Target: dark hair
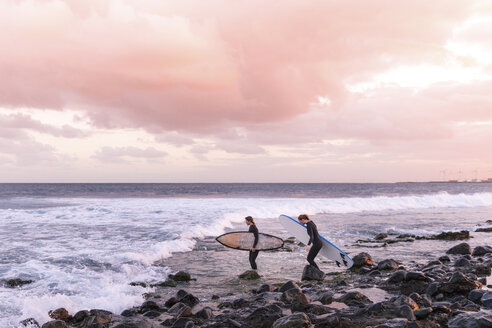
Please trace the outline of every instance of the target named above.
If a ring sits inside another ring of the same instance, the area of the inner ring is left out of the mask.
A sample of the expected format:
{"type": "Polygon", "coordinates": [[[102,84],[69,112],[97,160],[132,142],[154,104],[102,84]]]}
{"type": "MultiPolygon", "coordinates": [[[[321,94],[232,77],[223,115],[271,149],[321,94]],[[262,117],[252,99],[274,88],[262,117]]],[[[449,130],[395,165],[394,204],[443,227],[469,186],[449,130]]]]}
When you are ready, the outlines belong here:
{"type": "Polygon", "coordinates": [[[303,214],[299,215],[298,219],[299,221],[302,220],[307,220],[309,221],[310,219],[308,215],[306,214],[303,214]]]}
{"type": "Polygon", "coordinates": [[[254,225],[256,225],[253,218],[251,216],[247,216],[246,218],[245,216],[245,220],[252,223],[254,225]]]}

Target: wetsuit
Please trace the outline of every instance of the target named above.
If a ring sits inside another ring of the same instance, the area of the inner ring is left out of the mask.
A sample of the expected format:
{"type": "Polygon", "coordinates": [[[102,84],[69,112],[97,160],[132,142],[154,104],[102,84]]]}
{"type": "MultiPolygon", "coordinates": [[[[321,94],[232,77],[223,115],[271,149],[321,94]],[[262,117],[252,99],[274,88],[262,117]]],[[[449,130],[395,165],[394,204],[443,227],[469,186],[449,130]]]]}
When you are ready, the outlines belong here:
{"type": "Polygon", "coordinates": [[[319,252],[322,247],[322,241],[317,230],[317,228],[315,224],[311,221],[310,221],[306,223],[307,231],[307,232],[310,237],[308,244],[310,246],[312,242],[312,245],[308,254],[307,259],[310,265],[316,267],[318,270],[319,268],[317,265],[314,261],[314,260],[316,256],[319,252]]]}
{"type": "MultiPolygon", "coordinates": [[[[257,268],[256,262],[255,262],[257,257],[259,253],[259,250],[255,250],[257,251],[250,251],[249,254],[249,261],[252,269],[256,270],[257,268]]],[[[250,225],[249,230],[249,232],[253,232],[254,236],[254,240],[253,247],[251,248],[255,248],[257,245],[259,236],[258,233],[258,228],[255,226],[257,225],[250,225]]]]}

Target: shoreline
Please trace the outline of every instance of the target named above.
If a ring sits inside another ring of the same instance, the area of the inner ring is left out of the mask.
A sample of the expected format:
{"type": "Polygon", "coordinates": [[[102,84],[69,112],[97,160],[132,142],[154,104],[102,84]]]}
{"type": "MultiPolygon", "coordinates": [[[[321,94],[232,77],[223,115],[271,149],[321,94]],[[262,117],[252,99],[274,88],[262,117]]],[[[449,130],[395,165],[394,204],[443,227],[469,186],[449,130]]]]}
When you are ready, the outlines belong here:
{"type": "Polygon", "coordinates": [[[195,285],[190,276],[183,273],[176,274],[173,287],[157,286],[153,292],[146,294],[144,303],[116,314],[96,309],[80,311],[70,315],[65,309],[54,309],[50,316],[53,320],[41,325],[35,323],[34,319],[26,319],[21,327],[61,328],[66,327],[89,328],[99,327],[103,328],[202,327],[208,328],[223,327],[314,327],[345,328],[372,327],[376,328],[393,327],[411,328],[426,327],[472,327],[478,321],[492,324],[492,283],[491,279],[492,257],[492,247],[488,245],[478,246],[473,249],[466,243],[458,243],[443,254],[425,264],[400,263],[397,259],[386,259],[374,264],[371,256],[364,252],[354,256],[354,267],[349,270],[330,273],[321,281],[311,280],[290,281],[279,279],[279,283],[265,283],[265,276],[250,280],[231,277],[234,284],[217,293],[195,285]],[[191,290],[202,290],[198,298],[191,290]]]}

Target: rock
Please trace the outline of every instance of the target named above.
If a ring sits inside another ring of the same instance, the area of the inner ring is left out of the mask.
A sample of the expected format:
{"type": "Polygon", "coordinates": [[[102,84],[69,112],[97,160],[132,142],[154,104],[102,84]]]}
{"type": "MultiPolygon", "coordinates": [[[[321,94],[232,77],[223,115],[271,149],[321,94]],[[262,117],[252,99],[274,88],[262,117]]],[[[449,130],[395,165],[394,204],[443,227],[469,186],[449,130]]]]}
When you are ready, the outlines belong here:
{"type": "Polygon", "coordinates": [[[188,293],[188,294],[181,298],[180,302],[184,303],[185,304],[192,308],[200,302],[198,298],[193,295],[188,293]]]}
{"type": "Polygon", "coordinates": [[[195,317],[207,320],[208,319],[212,317],[213,317],[213,312],[211,308],[209,307],[205,307],[199,311],[195,314],[195,317]]]}
{"type": "Polygon", "coordinates": [[[426,280],[426,276],[424,273],[420,272],[411,271],[406,273],[405,278],[406,281],[419,280],[424,281],[426,280]]]}
{"type": "Polygon", "coordinates": [[[479,228],[474,231],[478,232],[492,232],[492,227],[487,227],[489,228],[479,228]]]}
{"type": "Polygon", "coordinates": [[[294,313],[294,314],[283,317],[275,321],[273,325],[273,328],[307,328],[311,327],[311,321],[308,316],[304,313],[294,313]]]}
{"type": "Polygon", "coordinates": [[[488,253],[492,253],[492,247],[488,246],[478,246],[476,247],[475,247],[472,253],[472,256],[482,256],[488,253]]]}
{"type": "Polygon", "coordinates": [[[283,316],[282,310],[278,305],[272,304],[257,309],[252,312],[247,318],[246,316],[246,321],[253,327],[264,328],[268,328],[272,327],[273,323],[277,320],[283,316]]]}
{"type": "Polygon", "coordinates": [[[191,279],[191,277],[189,273],[182,271],[178,271],[177,273],[173,275],[171,274],[170,273],[169,278],[175,281],[186,282],[190,281],[191,279]]]}
{"type": "Polygon", "coordinates": [[[398,263],[392,259],[387,259],[378,263],[378,267],[377,265],[378,270],[396,270],[398,267],[398,263]]]}
{"type": "Polygon", "coordinates": [[[166,281],[155,284],[152,284],[149,286],[154,287],[175,287],[177,286],[177,282],[176,281],[171,279],[167,279],[166,281]]]}
{"type": "Polygon", "coordinates": [[[220,296],[213,294],[215,295],[212,295],[211,299],[213,300],[217,300],[220,299],[220,296]]]}
{"type": "Polygon", "coordinates": [[[362,252],[353,257],[353,263],[354,261],[352,268],[356,269],[365,266],[372,266],[374,263],[371,256],[368,253],[362,252]]]}
{"type": "Polygon", "coordinates": [[[317,316],[323,315],[333,312],[333,309],[327,306],[316,304],[310,304],[306,306],[305,305],[303,313],[304,312],[317,316]]]}
{"type": "Polygon", "coordinates": [[[449,241],[456,240],[460,240],[469,239],[470,237],[469,231],[463,231],[465,230],[458,232],[442,232],[441,234],[433,236],[432,239],[445,240],[451,240],[449,241]]]}
{"type": "Polygon", "coordinates": [[[302,292],[300,289],[296,288],[292,288],[282,293],[280,300],[285,303],[290,303],[300,294],[302,294],[302,292]]]}
{"type": "Polygon", "coordinates": [[[124,317],[132,317],[136,315],[137,315],[137,311],[134,309],[126,309],[122,311],[120,315],[124,317]]]}
{"type": "Polygon", "coordinates": [[[488,291],[480,289],[474,289],[476,290],[471,290],[469,294],[468,295],[468,299],[477,304],[480,304],[481,297],[488,291]]]}
{"type": "Polygon", "coordinates": [[[304,311],[309,304],[310,302],[310,298],[306,295],[302,293],[295,296],[291,303],[291,311],[293,312],[300,311],[304,311]]]}
{"type": "MultiPolygon", "coordinates": [[[[110,327],[112,328],[151,328],[155,327],[153,326],[146,320],[142,318],[125,318],[124,322],[120,322],[113,326],[110,327]]],[[[104,328],[108,326],[106,325],[97,325],[93,326],[90,326],[90,328],[104,328]]],[[[79,327],[82,328],[87,328],[85,327],[79,327]]]]}
{"type": "Polygon", "coordinates": [[[483,306],[483,307],[488,308],[492,308],[492,292],[488,291],[481,297],[481,302],[483,306]]]}
{"type": "Polygon", "coordinates": [[[464,312],[457,315],[448,322],[448,328],[483,328],[492,327],[492,316],[489,314],[481,312],[473,313],[464,312]]]}
{"type": "Polygon", "coordinates": [[[387,279],[387,283],[398,283],[404,281],[406,276],[406,271],[399,270],[395,272],[387,279]]]}
{"type": "Polygon", "coordinates": [[[341,302],[346,304],[351,302],[352,301],[357,301],[366,304],[373,303],[368,297],[357,291],[353,291],[345,294],[340,297],[337,301],[341,302]]]}
{"type": "Polygon", "coordinates": [[[418,306],[416,302],[411,299],[407,296],[404,295],[400,295],[396,297],[391,299],[391,302],[397,307],[395,308],[399,308],[402,306],[408,306],[413,310],[419,309],[418,308],[418,306]]]}
{"type": "Polygon", "coordinates": [[[160,307],[153,301],[145,301],[140,307],[138,312],[140,313],[144,313],[153,310],[160,310],[160,307]]]}
{"type": "Polygon", "coordinates": [[[409,296],[409,298],[413,300],[413,301],[417,303],[421,301],[421,297],[418,293],[414,292],[415,293],[411,293],[409,296]]]}
{"type": "Polygon", "coordinates": [[[165,305],[167,308],[171,308],[174,305],[179,302],[178,298],[173,296],[174,297],[169,298],[165,303],[165,305]]]}
{"type": "Polygon", "coordinates": [[[73,323],[77,323],[81,322],[88,317],[89,317],[90,314],[89,311],[85,310],[80,310],[82,311],[79,311],[73,316],[72,321],[73,323]]]}
{"type": "Polygon", "coordinates": [[[51,311],[48,312],[49,317],[55,320],[59,320],[66,321],[70,318],[70,316],[68,312],[65,308],[58,308],[57,310],[51,311]]]}
{"type": "Polygon", "coordinates": [[[435,282],[433,282],[428,285],[428,286],[425,293],[430,296],[434,296],[439,290],[439,283],[435,282]]]}
{"type": "Polygon", "coordinates": [[[432,308],[427,307],[425,308],[420,308],[414,311],[414,314],[417,319],[420,320],[427,318],[428,315],[432,312],[432,308]]]}
{"type": "Polygon", "coordinates": [[[41,328],[69,328],[69,327],[64,321],[60,320],[54,320],[56,321],[51,321],[44,324],[43,324],[41,328]]]}
{"type": "Polygon", "coordinates": [[[405,318],[410,321],[415,321],[416,319],[416,318],[412,309],[411,307],[407,305],[403,305],[398,309],[397,316],[403,318],[405,318]]]}
{"type": "Polygon", "coordinates": [[[428,287],[429,283],[425,281],[421,280],[410,280],[403,282],[400,287],[400,289],[401,293],[405,295],[409,295],[413,293],[417,293],[420,294],[425,293],[428,287]]]}
{"type": "Polygon", "coordinates": [[[455,261],[455,267],[465,267],[470,265],[472,263],[469,260],[463,257],[459,258],[459,259],[455,261]]]}
{"type": "Polygon", "coordinates": [[[446,250],[446,254],[454,254],[463,255],[472,254],[472,249],[470,245],[466,243],[462,243],[450,248],[447,252],[446,250]]]}
{"type": "Polygon", "coordinates": [[[404,328],[408,327],[408,321],[407,319],[397,318],[395,319],[391,319],[387,321],[383,324],[378,325],[373,328],[404,328]]]}
{"type": "Polygon", "coordinates": [[[315,267],[310,265],[306,265],[304,268],[301,280],[314,280],[321,281],[326,277],[325,273],[315,267]]]}
{"type": "Polygon", "coordinates": [[[431,308],[433,304],[431,298],[428,294],[423,294],[422,293],[420,302],[423,306],[424,307],[429,307],[431,308]]]}
{"type": "Polygon", "coordinates": [[[185,318],[183,317],[178,319],[177,319],[171,327],[174,328],[190,328],[194,326],[193,320],[189,318],[185,318]]]}
{"type": "Polygon", "coordinates": [[[388,237],[388,234],[384,233],[380,233],[376,235],[374,239],[377,240],[382,240],[388,237]]]}
{"type": "Polygon", "coordinates": [[[287,282],[279,288],[279,292],[283,292],[293,288],[301,289],[300,288],[294,281],[289,281],[287,282]]]}
{"type": "Polygon", "coordinates": [[[270,292],[274,291],[274,287],[268,284],[264,284],[262,285],[254,291],[255,293],[259,294],[265,292],[270,292]]]}
{"type": "Polygon", "coordinates": [[[168,311],[168,313],[172,315],[176,318],[185,317],[189,317],[192,315],[192,311],[190,307],[183,303],[179,302],[172,306],[168,311]]]}
{"type": "Polygon", "coordinates": [[[31,280],[25,280],[18,278],[14,278],[14,279],[3,280],[4,287],[9,288],[11,288],[20,287],[24,285],[33,283],[35,281],[31,280]]]}
{"type": "Polygon", "coordinates": [[[481,288],[481,283],[474,281],[467,277],[461,272],[455,272],[450,279],[444,286],[443,291],[450,294],[455,293],[465,294],[464,293],[468,294],[471,290],[481,288]]]}
{"type": "Polygon", "coordinates": [[[490,276],[492,272],[492,267],[488,265],[477,265],[479,266],[475,266],[474,271],[475,274],[479,276],[490,276]]]}
{"type": "Polygon", "coordinates": [[[326,292],[322,294],[319,299],[320,302],[325,305],[331,304],[333,301],[333,299],[334,293],[330,292],[326,292]]]}
{"type": "Polygon", "coordinates": [[[40,326],[38,322],[33,318],[30,318],[23,320],[19,322],[19,325],[22,327],[36,328],[40,328],[40,326]]]}
{"type": "Polygon", "coordinates": [[[240,280],[241,279],[250,280],[255,280],[260,278],[260,275],[256,272],[258,271],[252,270],[248,270],[239,275],[240,280]]]}
{"type": "Polygon", "coordinates": [[[440,257],[439,256],[439,261],[443,263],[446,262],[450,262],[450,260],[449,256],[445,255],[440,257]]]}

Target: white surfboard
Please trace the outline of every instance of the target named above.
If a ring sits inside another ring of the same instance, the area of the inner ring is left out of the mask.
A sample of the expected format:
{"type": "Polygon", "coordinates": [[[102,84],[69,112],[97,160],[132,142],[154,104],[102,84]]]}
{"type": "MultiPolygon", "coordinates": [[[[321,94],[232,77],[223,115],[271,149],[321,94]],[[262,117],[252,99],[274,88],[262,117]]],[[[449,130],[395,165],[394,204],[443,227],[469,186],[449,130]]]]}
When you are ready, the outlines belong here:
{"type": "MultiPolygon", "coordinates": [[[[340,267],[350,268],[353,264],[353,260],[344,252],[325,238],[320,235],[323,245],[319,253],[321,255],[329,259],[334,261],[340,267]]],[[[306,245],[309,241],[309,237],[306,226],[302,224],[298,221],[286,215],[280,215],[279,220],[282,226],[299,241],[306,245]]]]}

